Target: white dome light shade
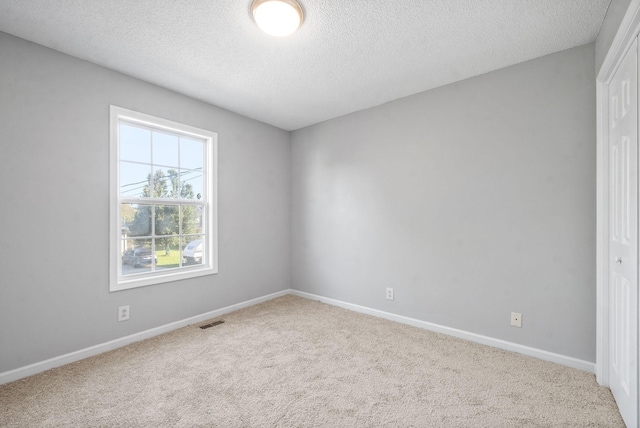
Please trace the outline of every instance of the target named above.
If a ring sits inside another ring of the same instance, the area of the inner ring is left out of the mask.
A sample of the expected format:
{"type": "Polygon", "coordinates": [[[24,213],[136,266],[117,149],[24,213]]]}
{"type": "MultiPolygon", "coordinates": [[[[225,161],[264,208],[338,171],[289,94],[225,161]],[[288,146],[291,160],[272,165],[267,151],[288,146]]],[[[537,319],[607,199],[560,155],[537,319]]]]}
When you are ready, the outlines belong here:
{"type": "Polygon", "coordinates": [[[290,35],[298,29],[303,19],[303,14],[301,6],[294,0],[254,0],[251,7],[252,13],[255,21],[259,28],[268,34],[277,37],[282,37],[290,35]]]}

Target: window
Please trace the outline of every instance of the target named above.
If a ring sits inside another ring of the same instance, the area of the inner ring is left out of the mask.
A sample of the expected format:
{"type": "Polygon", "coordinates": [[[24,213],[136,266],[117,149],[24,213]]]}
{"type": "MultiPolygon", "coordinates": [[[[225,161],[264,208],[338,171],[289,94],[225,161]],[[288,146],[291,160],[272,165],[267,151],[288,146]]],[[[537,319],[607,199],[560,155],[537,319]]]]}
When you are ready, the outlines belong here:
{"type": "Polygon", "coordinates": [[[110,291],[115,291],[217,273],[217,234],[216,167],[217,137],[215,133],[114,106],[111,106],[110,121],[111,131],[111,189],[110,220],[111,228],[110,291]]]}

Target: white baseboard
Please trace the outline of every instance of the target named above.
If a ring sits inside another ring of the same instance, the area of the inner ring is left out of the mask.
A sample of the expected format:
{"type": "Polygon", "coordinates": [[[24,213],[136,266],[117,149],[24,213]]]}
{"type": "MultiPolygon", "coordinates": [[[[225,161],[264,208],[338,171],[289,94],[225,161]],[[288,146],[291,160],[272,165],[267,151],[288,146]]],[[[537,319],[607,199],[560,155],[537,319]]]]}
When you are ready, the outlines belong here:
{"type": "Polygon", "coordinates": [[[221,316],[225,314],[289,294],[313,300],[374,316],[444,334],[468,340],[478,343],[534,357],[592,373],[595,373],[595,363],[489,337],[382,311],[316,295],[296,290],[288,289],[205,313],[97,345],[9,371],[0,373],[0,385],[17,380],[57,367],[77,361],[125,346],[129,344],[149,338],[190,325],[221,316]]]}
{"type": "Polygon", "coordinates": [[[147,330],[114,340],[66,354],[6,372],[0,373],[0,385],[27,377],[50,369],[74,362],[112,350],[149,338],[210,319],[215,318],[234,311],[258,304],[275,298],[290,294],[290,289],[278,292],[229,306],[158,327],[147,330]]]}
{"type": "Polygon", "coordinates": [[[477,334],[440,325],[390,313],[312,294],[295,290],[289,290],[290,294],[309,299],[370,315],[444,334],[486,345],[552,362],[591,373],[595,373],[596,366],[595,363],[542,350],[535,348],[477,334]]]}

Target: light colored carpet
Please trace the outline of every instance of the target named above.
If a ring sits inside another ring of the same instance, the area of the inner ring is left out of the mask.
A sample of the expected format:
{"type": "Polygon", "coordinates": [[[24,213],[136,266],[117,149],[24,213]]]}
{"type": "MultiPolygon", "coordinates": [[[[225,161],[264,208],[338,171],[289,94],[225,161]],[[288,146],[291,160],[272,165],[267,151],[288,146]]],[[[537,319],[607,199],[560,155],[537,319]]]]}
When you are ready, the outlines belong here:
{"type": "Polygon", "coordinates": [[[597,386],[593,374],[365,315],[294,296],[287,296],[226,315],[224,324],[203,330],[194,325],[0,387],[0,426],[16,427],[80,426],[87,427],[289,427],[601,427],[624,427],[609,389],[597,386]]]}

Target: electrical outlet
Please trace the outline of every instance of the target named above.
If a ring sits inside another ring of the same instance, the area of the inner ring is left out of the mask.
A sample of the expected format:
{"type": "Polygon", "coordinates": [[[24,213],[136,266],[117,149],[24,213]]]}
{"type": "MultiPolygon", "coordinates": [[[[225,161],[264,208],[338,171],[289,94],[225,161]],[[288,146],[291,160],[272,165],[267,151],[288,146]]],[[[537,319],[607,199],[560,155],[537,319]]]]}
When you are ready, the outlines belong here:
{"type": "Polygon", "coordinates": [[[392,288],[386,288],[386,299],[390,300],[394,300],[394,289],[392,288]]]}
{"type": "Polygon", "coordinates": [[[520,313],[512,312],[511,315],[511,326],[522,328],[522,314],[520,313]]]}
{"type": "Polygon", "coordinates": [[[118,321],[124,321],[129,320],[130,316],[130,307],[131,306],[128,305],[124,306],[120,306],[118,309],[118,321]]]}

